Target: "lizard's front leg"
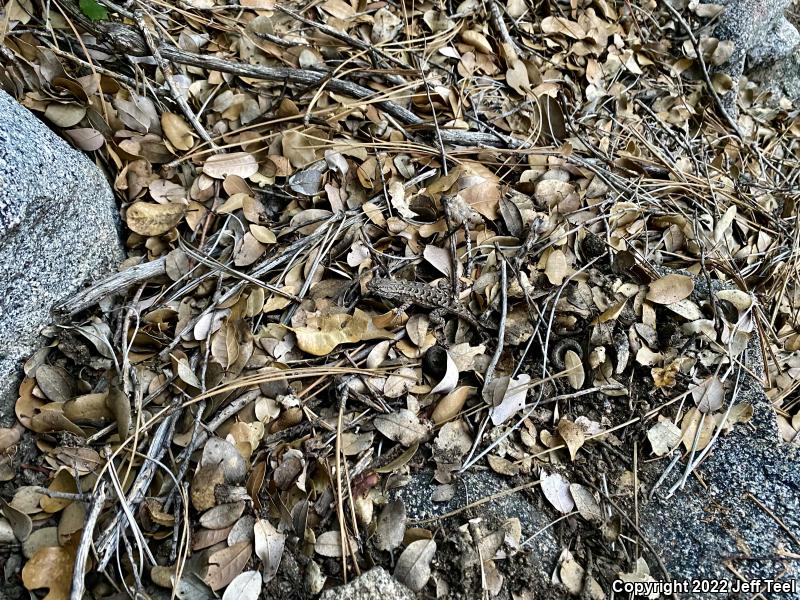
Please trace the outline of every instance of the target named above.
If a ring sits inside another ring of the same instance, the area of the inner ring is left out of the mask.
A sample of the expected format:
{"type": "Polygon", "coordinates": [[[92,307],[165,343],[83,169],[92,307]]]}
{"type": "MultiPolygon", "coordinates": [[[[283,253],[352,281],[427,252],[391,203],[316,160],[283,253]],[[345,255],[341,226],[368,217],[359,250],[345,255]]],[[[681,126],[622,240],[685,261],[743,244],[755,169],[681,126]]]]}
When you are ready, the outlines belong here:
{"type": "Polygon", "coordinates": [[[447,309],[439,308],[430,312],[429,319],[434,329],[434,334],[436,337],[438,342],[442,347],[447,348],[449,344],[448,344],[444,334],[445,316],[448,312],[447,309]]]}
{"type": "Polygon", "coordinates": [[[401,318],[402,314],[413,304],[410,302],[405,302],[399,307],[393,309],[394,315],[392,319],[392,323],[398,322],[401,318]]]}

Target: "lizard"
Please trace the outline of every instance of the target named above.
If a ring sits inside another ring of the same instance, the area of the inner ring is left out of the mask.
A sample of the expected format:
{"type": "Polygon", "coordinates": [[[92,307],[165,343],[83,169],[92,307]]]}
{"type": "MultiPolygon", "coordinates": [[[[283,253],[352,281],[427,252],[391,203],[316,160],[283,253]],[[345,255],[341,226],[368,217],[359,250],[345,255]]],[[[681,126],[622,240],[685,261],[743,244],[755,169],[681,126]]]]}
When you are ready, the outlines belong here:
{"type": "Polygon", "coordinates": [[[402,303],[398,309],[400,313],[412,305],[433,309],[430,315],[431,322],[439,326],[443,324],[443,314],[450,314],[457,317],[479,329],[489,329],[489,326],[479,321],[472,312],[453,299],[448,292],[442,289],[421,283],[377,277],[371,280],[367,285],[370,292],[378,297],[402,303]]]}

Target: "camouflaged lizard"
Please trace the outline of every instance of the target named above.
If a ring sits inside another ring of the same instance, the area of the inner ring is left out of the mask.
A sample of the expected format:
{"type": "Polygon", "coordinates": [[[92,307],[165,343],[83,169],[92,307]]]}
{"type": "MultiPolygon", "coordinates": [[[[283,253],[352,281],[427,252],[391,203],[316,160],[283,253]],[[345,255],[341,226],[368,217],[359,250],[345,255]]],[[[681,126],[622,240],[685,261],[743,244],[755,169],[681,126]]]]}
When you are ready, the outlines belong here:
{"type": "Polygon", "coordinates": [[[465,307],[453,300],[449,292],[443,289],[421,283],[385,278],[374,278],[368,284],[368,288],[371,293],[378,297],[402,303],[398,310],[402,312],[412,305],[433,309],[430,315],[430,321],[437,325],[443,325],[443,314],[451,314],[469,323],[479,329],[489,329],[490,326],[480,321],[465,307]]]}

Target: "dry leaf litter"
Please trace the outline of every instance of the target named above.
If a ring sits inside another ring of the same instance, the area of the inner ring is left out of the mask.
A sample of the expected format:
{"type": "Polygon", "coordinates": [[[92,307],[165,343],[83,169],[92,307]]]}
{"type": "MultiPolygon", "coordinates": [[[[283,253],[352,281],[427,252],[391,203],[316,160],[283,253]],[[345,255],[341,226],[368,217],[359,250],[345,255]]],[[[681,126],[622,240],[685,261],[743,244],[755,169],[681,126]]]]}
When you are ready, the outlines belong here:
{"type": "Polygon", "coordinates": [[[23,103],[108,170],[119,196],[129,256],[116,276],[61,304],[46,345],[26,362],[13,427],[0,430],[3,539],[6,574],[50,599],[148,596],[161,587],[182,598],[310,597],[380,564],[410,589],[434,596],[498,594],[512,581],[514,599],[535,595],[513,571],[521,555],[533,551],[517,518],[493,526],[454,515],[461,529],[413,521],[391,493],[427,467],[438,485],[432,501],[447,500],[464,471],[489,469],[548,505],[564,548],[551,583],[571,594],[603,599],[615,578],[660,576],[658,563],[620,513],[631,514],[638,497],[636,460],[690,472],[720,437],[753,414],[736,387],[750,373],[740,357],[755,332],[768,360],[768,389],[785,441],[798,440],[797,201],[798,111],[743,82],[738,116],[725,114],[716,100],[732,80],[718,69],[733,48],[710,37],[708,5],[687,5],[677,11],[702,42],[695,48],[676,15],[658,2],[380,2],[325,0],[310,6],[269,0],[141,2],[11,0],[3,9],[2,81],[23,103]],[[480,556],[480,577],[468,576],[452,539],[469,535],[480,556]],[[400,295],[389,299],[369,287],[377,277],[399,282],[400,295]],[[432,295],[447,298],[445,315],[424,301],[432,295]]]}

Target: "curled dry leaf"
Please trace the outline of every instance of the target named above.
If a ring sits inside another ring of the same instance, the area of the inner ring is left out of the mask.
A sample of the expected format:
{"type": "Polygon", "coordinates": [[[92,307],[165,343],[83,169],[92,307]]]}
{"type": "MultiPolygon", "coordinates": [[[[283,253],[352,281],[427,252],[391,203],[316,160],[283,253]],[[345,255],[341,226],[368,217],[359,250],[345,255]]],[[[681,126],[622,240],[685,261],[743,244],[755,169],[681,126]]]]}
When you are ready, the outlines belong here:
{"type": "Polygon", "coordinates": [[[567,419],[561,418],[558,424],[558,434],[564,441],[570,454],[571,459],[574,461],[578,450],[585,443],[585,432],[579,425],[567,419]]]}
{"type": "Polygon", "coordinates": [[[394,571],[394,577],[413,591],[418,592],[424,587],[430,578],[431,572],[430,564],[437,549],[436,542],[429,539],[415,541],[409,544],[400,556],[394,571]]]}
{"type": "Polygon", "coordinates": [[[446,370],[443,377],[431,391],[430,394],[443,393],[448,393],[454,390],[458,382],[459,374],[458,368],[449,353],[446,353],[446,370]]]}
{"type": "Polygon", "coordinates": [[[166,233],[178,224],[184,216],[185,207],[175,203],[161,204],[139,201],[131,205],[126,212],[126,223],[131,230],[143,236],[157,236],[166,233]]]}

